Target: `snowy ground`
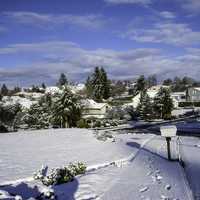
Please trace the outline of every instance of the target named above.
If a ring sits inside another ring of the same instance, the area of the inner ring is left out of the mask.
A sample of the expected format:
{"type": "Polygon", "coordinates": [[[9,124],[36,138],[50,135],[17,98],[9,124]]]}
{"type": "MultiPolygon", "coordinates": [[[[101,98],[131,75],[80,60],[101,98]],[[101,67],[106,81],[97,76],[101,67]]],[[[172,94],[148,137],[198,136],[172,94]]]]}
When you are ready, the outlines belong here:
{"type": "Polygon", "coordinates": [[[199,138],[189,137],[181,137],[181,146],[180,150],[181,152],[182,158],[185,164],[185,169],[189,182],[194,194],[195,199],[199,200],[200,198],[200,157],[200,140],[199,138]]]}
{"type": "MultiPolygon", "coordinates": [[[[1,160],[0,165],[0,178],[1,182],[29,176],[44,163],[51,167],[60,166],[71,161],[85,161],[89,166],[119,160],[123,161],[128,159],[128,162],[116,162],[117,165],[112,165],[91,171],[82,176],[77,177],[72,183],[64,184],[53,188],[59,200],[76,199],[82,200],[86,199],[123,200],[121,199],[132,200],[148,200],[171,199],[188,200],[193,199],[183,170],[177,162],[169,162],[166,158],[166,147],[165,140],[159,136],[153,136],[149,134],[131,134],[115,135],[117,142],[111,142],[111,140],[104,142],[96,140],[89,130],[77,129],[64,129],[66,130],[37,131],[33,133],[23,134],[8,134],[0,135],[0,156],[1,160]]],[[[21,195],[25,200],[31,197],[35,197],[39,194],[43,187],[37,182],[25,183],[22,183],[0,188],[13,194],[21,195]]],[[[175,141],[172,146],[174,152],[173,157],[177,157],[175,141]]]]}
{"type": "MultiPolygon", "coordinates": [[[[0,183],[7,181],[24,178],[31,175],[44,164],[49,166],[51,168],[66,165],[70,162],[75,162],[80,161],[84,162],[88,165],[94,165],[111,161],[118,160],[127,156],[134,152],[133,148],[125,143],[128,141],[124,141],[119,137],[114,144],[110,140],[105,142],[97,140],[92,133],[92,131],[81,129],[51,129],[53,130],[31,131],[26,131],[18,133],[0,134],[0,183]]],[[[150,137],[143,135],[138,141],[140,144],[150,137]]]]}

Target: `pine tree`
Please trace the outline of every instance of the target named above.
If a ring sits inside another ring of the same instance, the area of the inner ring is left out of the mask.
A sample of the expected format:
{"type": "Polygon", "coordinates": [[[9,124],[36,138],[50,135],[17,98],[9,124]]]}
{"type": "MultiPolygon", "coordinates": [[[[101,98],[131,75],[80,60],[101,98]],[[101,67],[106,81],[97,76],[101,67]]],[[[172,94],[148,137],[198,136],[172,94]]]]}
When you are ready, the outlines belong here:
{"type": "Polygon", "coordinates": [[[147,84],[149,88],[153,86],[157,85],[157,78],[155,74],[150,76],[147,78],[147,84]]]}
{"type": "Polygon", "coordinates": [[[46,87],[45,83],[41,83],[43,84],[41,85],[43,89],[46,89],[46,87]]]}
{"type": "Polygon", "coordinates": [[[95,101],[100,102],[104,99],[106,99],[110,97],[110,80],[108,80],[107,75],[104,69],[103,68],[99,69],[99,67],[96,67],[93,74],[90,76],[88,78],[86,82],[86,89],[88,96],[95,100],[95,101]]]}
{"type": "Polygon", "coordinates": [[[101,74],[101,80],[103,87],[102,85],[103,89],[102,87],[103,91],[102,92],[103,94],[103,99],[108,99],[110,96],[111,91],[110,90],[110,82],[107,77],[107,73],[105,71],[103,67],[102,67],[100,72],[101,74]]]}
{"type": "Polygon", "coordinates": [[[173,109],[173,101],[170,96],[170,92],[169,89],[165,88],[161,88],[158,93],[154,100],[154,107],[155,113],[157,116],[158,117],[165,119],[170,119],[171,117],[171,113],[173,109]]]}
{"type": "Polygon", "coordinates": [[[1,88],[1,95],[6,96],[7,96],[9,91],[6,85],[4,83],[1,88]]]}
{"type": "Polygon", "coordinates": [[[136,90],[139,91],[144,91],[145,90],[147,85],[144,75],[141,75],[137,80],[136,86],[136,90]]]}
{"type": "Polygon", "coordinates": [[[62,74],[61,72],[60,77],[58,81],[58,84],[56,84],[60,87],[68,84],[68,81],[66,76],[63,72],[62,74]]]}
{"type": "Polygon", "coordinates": [[[92,93],[93,89],[92,81],[90,76],[88,76],[88,77],[85,84],[86,89],[86,93],[88,97],[92,97],[92,93]]]}
{"type": "Polygon", "coordinates": [[[153,115],[153,106],[150,98],[149,95],[148,95],[146,90],[143,91],[139,94],[141,95],[140,98],[140,102],[137,108],[137,112],[141,118],[142,119],[147,120],[152,119],[153,115]]]}
{"type": "Polygon", "coordinates": [[[80,118],[81,114],[81,109],[78,98],[66,87],[65,87],[62,95],[58,97],[58,98],[54,103],[53,107],[52,120],[60,124],[62,128],[71,127],[75,127],[76,125],[76,124],[80,118]]]}

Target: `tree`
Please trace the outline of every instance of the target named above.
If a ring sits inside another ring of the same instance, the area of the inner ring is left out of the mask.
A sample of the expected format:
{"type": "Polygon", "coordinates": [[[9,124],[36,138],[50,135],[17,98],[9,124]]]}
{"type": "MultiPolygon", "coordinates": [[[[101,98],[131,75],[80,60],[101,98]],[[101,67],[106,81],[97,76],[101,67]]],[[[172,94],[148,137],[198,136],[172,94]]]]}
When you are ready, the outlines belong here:
{"type": "Polygon", "coordinates": [[[19,92],[21,92],[21,88],[17,86],[15,88],[14,86],[13,93],[15,94],[19,92]]]}
{"type": "Polygon", "coordinates": [[[147,85],[144,75],[141,75],[137,80],[136,86],[136,90],[139,91],[144,91],[145,90],[147,85]]]}
{"type": "Polygon", "coordinates": [[[169,79],[165,79],[163,82],[163,85],[170,86],[174,83],[173,82],[172,79],[168,78],[169,79]]]}
{"type": "Polygon", "coordinates": [[[147,84],[149,88],[153,86],[157,85],[157,78],[155,74],[150,76],[147,78],[147,84]]]}
{"type": "Polygon", "coordinates": [[[102,90],[104,91],[102,91],[103,95],[102,93],[103,99],[108,99],[110,96],[110,91],[111,93],[110,88],[110,80],[108,80],[107,74],[103,67],[102,66],[100,71],[101,77],[101,81],[103,86],[102,90]]]}
{"type": "Polygon", "coordinates": [[[152,118],[153,112],[153,105],[151,100],[146,90],[145,90],[141,92],[140,95],[140,102],[137,108],[137,112],[139,115],[141,119],[148,120],[152,118]]]}
{"type": "Polygon", "coordinates": [[[43,84],[41,85],[44,90],[46,89],[46,87],[45,83],[41,83],[43,84]]]}
{"type": "Polygon", "coordinates": [[[7,96],[9,91],[6,85],[4,83],[1,88],[1,95],[6,96],[7,96]]]}
{"type": "Polygon", "coordinates": [[[15,118],[18,112],[19,113],[21,111],[21,107],[20,104],[16,103],[17,104],[2,106],[4,105],[0,104],[0,123],[7,126],[8,127],[10,127],[13,131],[14,127],[14,124],[15,118]]]}
{"type": "Polygon", "coordinates": [[[118,81],[112,85],[110,91],[111,91],[111,95],[112,97],[115,96],[119,96],[125,92],[126,91],[126,87],[124,83],[123,82],[119,80],[120,81],[118,81]]]}
{"type": "Polygon", "coordinates": [[[88,97],[92,98],[93,99],[98,102],[100,102],[104,99],[106,99],[110,97],[110,81],[107,77],[107,75],[104,69],[102,68],[96,67],[93,74],[88,77],[86,83],[86,89],[88,97]]]}
{"type": "Polygon", "coordinates": [[[157,116],[157,117],[165,119],[170,119],[171,117],[171,113],[173,109],[173,101],[171,97],[170,98],[170,93],[169,89],[165,88],[161,88],[158,93],[154,100],[154,109],[157,116]]]}
{"type": "Polygon", "coordinates": [[[37,128],[35,129],[48,128],[50,126],[51,110],[45,103],[42,103],[41,101],[38,103],[34,103],[36,104],[31,105],[30,109],[29,109],[25,112],[23,118],[22,116],[22,121],[26,124],[27,124],[29,128],[37,128]]]}
{"type": "Polygon", "coordinates": [[[58,86],[60,86],[60,87],[68,84],[68,81],[66,76],[63,72],[62,74],[61,72],[60,77],[58,81],[58,86]]]}
{"type": "Polygon", "coordinates": [[[73,94],[67,87],[65,87],[63,92],[64,93],[60,95],[54,103],[53,106],[52,120],[54,123],[61,124],[59,125],[63,128],[70,127],[75,127],[77,122],[80,120],[81,112],[81,108],[80,106],[78,97],[73,94]]]}

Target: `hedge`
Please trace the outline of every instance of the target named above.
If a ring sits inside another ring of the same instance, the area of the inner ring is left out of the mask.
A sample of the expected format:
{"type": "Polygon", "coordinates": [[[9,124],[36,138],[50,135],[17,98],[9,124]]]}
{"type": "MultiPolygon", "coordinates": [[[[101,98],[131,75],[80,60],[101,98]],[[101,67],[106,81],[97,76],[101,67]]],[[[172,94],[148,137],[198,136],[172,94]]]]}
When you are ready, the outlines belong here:
{"type": "Polygon", "coordinates": [[[196,107],[200,107],[200,102],[179,102],[179,107],[194,107],[192,106],[196,107]]]}

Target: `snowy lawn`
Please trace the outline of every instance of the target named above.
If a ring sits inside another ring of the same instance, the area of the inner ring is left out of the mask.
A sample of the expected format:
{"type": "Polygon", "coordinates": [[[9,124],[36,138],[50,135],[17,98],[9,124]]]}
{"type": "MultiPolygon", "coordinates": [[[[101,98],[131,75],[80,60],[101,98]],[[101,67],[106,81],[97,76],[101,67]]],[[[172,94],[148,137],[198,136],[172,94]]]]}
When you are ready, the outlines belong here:
{"type": "MultiPolygon", "coordinates": [[[[47,165],[51,168],[66,165],[70,162],[75,162],[79,161],[84,162],[88,165],[94,165],[117,160],[128,156],[138,150],[133,148],[129,145],[127,145],[128,139],[125,135],[123,140],[119,135],[115,143],[110,140],[105,142],[97,140],[94,136],[91,131],[84,129],[51,129],[53,130],[31,131],[27,131],[18,133],[0,134],[0,183],[7,181],[11,181],[24,178],[31,176],[38,169],[40,169],[43,164],[47,165]]],[[[137,141],[141,144],[151,136],[142,135],[137,141]]]]}
{"type": "MultiPolygon", "coordinates": [[[[0,168],[1,166],[0,176],[3,181],[30,176],[36,169],[40,168],[41,164],[46,164],[52,167],[60,166],[67,164],[71,161],[85,161],[88,166],[95,165],[118,160],[115,164],[89,171],[84,175],[77,176],[73,182],[51,187],[54,192],[58,200],[71,200],[75,199],[79,200],[88,199],[119,200],[124,199],[128,200],[137,199],[155,200],[174,199],[188,200],[193,199],[183,170],[177,162],[169,162],[166,158],[166,147],[165,140],[160,136],[153,136],[149,134],[124,134],[114,135],[116,142],[111,142],[111,140],[105,142],[96,140],[91,131],[80,129],[65,129],[61,130],[52,130],[38,131],[26,133],[7,134],[1,135],[1,157],[0,168]]],[[[48,189],[39,182],[35,181],[27,182],[22,182],[2,187],[0,189],[4,195],[0,195],[0,199],[16,199],[13,195],[19,195],[24,199],[32,200],[42,194],[48,189]]],[[[177,157],[175,145],[172,145],[173,152],[173,158],[177,157]]]]}
{"type": "MultiPolygon", "coordinates": [[[[193,199],[183,170],[177,162],[169,162],[166,158],[166,149],[165,140],[159,136],[152,137],[152,135],[140,135],[132,134],[116,135],[116,143],[106,142],[101,142],[94,140],[93,135],[90,135],[87,130],[82,137],[90,137],[90,138],[87,142],[87,148],[82,150],[79,155],[80,156],[84,155],[84,151],[88,152],[88,148],[96,152],[96,148],[103,150],[104,156],[95,155],[90,152],[93,158],[91,162],[97,164],[98,159],[106,161],[110,159],[114,160],[122,157],[124,153],[125,158],[131,154],[134,156],[127,163],[119,162],[118,166],[112,165],[92,171],[88,172],[84,175],[78,176],[73,182],[57,186],[53,186],[52,188],[58,200],[79,200],[88,199],[119,200],[125,199],[128,200],[141,200],[165,200],[169,199],[172,200],[178,199],[183,200],[188,200],[193,199]],[[106,153],[108,150],[113,151],[114,158],[108,153],[108,158],[106,153]],[[91,142],[98,146],[90,148],[91,142]],[[104,147],[104,150],[99,147],[99,145],[104,147]],[[121,155],[116,157],[115,154],[121,155]],[[122,152],[121,149],[125,149],[122,152]],[[114,149],[113,145],[116,146],[114,149]]],[[[6,192],[13,194],[17,194],[23,197],[23,199],[27,199],[31,200],[31,197],[38,197],[46,189],[39,182],[33,181],[31,182],[24,182],[3,187],[0,187],[0,190],[4,190],[5,196],[9,196],[6,192]]],[[[171,145],[174,153],[175,151],[175,145],[171,145]]],[[[63,130],[59,130],[62,136],[63,130]]],[[[177,156],[175,152],[173,156],[174,158],[177,156]]],[[[77,133],[79,136],[84,133],[77,133]]],[[[79,130],[75,130],[75,132],[80,132],[79,130]]],[[[10,197],[10,199],[14,199],[14,197],[10,197]]],[[[2,194],[2,199],[5,199],[2,194]]]]}

